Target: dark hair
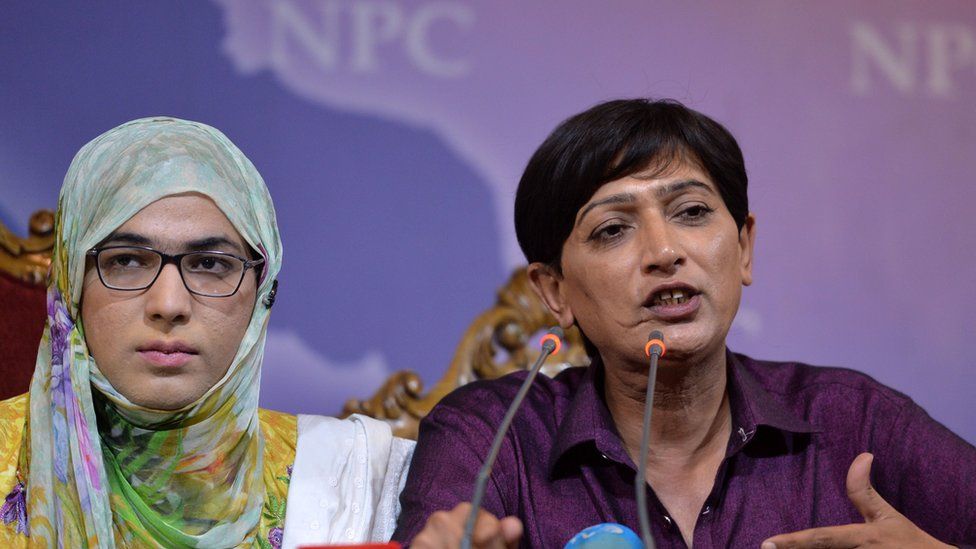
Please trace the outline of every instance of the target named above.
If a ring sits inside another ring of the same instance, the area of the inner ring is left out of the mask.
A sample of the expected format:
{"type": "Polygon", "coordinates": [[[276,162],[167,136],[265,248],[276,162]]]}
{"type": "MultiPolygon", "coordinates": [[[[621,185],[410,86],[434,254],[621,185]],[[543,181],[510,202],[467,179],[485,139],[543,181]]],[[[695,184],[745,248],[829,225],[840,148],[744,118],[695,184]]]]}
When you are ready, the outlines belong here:
{"type": "Polygon", "coordinates": [[[748,216],[747,177],[741,150],[731,133],[716,121],[673,100],[624,99],[601,103],[562,122],[533,154],[519,183],[515,203],[515,224],[518,241],[528,261],[549,264],[559,271],[562,247],[572,230],[578,211],[603,184],[655,166],[662,174],[676,160],[693,162],[705,170],[716,185],[725,204],[740,230],[748,216]]]}

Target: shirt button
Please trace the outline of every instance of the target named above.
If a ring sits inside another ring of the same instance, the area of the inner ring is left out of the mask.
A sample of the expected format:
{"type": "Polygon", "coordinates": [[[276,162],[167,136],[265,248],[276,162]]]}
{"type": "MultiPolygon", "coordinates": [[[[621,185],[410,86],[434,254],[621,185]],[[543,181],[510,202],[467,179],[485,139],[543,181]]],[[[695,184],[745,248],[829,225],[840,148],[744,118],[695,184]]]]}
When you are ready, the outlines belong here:
{"type": "Polygon", "coordinates": [[[329,484],[333,487],[337,487],[338,483],[338,479],[336,476],[332,476],[329,480],[329,484]]]}
{"type": "Polygon", "coordinates": [[[354,533],[352,529],[351,528],[347,528],[345,532],[347,538],[351,540],[352,539],[354,538],[354,533]]]}
{"type": "Polygon", "coordinates": [[[322,508],[326,508],[328,505],[328,500],[323,498],[324,499],[320,499],[319,503],[319,507],[322,508]]]}
{"type": "Polygon", "coordinates": [[[361,509],[360,505],[358,503],[354,503],[352,507],[352,510],[354,514],[356,514],[360,513],[361,509]]]}
{"type": "Polygon", "coordinates": [[[313,530],[317,530],[320,528],[320,524],[318,520],[313,520],[309,525],[310,529],[313,530]]]}
{"type": "Polygon", "coordinates": [[[354,482],[357,489],[358,488],[362,488],[364,483],[362,478],[356,478],[354,482]]]}

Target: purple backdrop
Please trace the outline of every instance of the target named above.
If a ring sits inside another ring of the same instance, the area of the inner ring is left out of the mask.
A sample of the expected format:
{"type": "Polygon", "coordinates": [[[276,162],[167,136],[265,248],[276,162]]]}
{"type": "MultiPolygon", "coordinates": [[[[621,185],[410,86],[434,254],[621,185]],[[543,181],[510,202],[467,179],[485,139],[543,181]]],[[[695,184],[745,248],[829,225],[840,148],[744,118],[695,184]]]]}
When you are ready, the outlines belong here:
{"type": "Polygon", "coordinates": [[[415,368],[429,384],[443,370],[468,322],[494,299],[493,291],[522,260],[511,230],[511,204],[519,173],[534,148],[560,119],[605,98],[642,95],[676,98],[723,121],[739,139],[746,155],[759,231],[756,283],[748,290],[731,338],[731,347],[761,357],[855,367],[909,394],[968,441],[976,442],[971,400],[976,384],[968,369],[976,349],[976,254],[972,245],[976,196],[976,12],[969,1],[779,3],[762,0],[689,5],[667,2],[384,0],[220,0],[212,2],[7,3],[0,25],[0,220],[22,230],[31,210],[55,205],[57,189],[73,153],[94,135],[131,118],[164,113],[207,122],[223,130],[250,156],[267,180],[277,204],[286,253],[281,296],[270,329],[263,395],[265,406],[296,412],[335,413],[348,396],[368,396],[394,369],[415,368]]]}

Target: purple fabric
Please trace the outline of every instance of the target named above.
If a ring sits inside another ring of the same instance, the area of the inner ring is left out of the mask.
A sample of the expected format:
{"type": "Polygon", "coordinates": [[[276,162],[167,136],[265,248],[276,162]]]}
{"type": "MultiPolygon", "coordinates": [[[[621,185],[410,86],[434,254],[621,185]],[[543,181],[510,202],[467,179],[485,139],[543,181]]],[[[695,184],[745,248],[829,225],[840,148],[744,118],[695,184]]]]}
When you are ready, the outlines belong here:
{"type": "Polygon", "coordinates": [[[8,524],[15,523],[15,531],[19,534],[29,535],[29,526],[27,514],[26,497],[26,491],[23,483],[18,482],[10,493],[6,496],[4,504],[0,508],[0,517],[4,524],[8,524]]]}
{"type": "MultiPolygon", "coordinates": [[[[938,423],[907,397],[860,373],[844,369],[761,361],[729,353],[728,387],[733,425],[726,456],[694,530],[694,547],[757,547],[768,536],[812,527],[864,522],[845,494],[845,477],[852,460],[863,451],[875,453],[871,477],[878,492],[922,529],[948,543],[976,543],[976,449],[938,423]]],[[[516,515],[526,524],[522,547],[561,547],[581,529],[603,522],[616,522],[639,529],[632,483],[636,468],[625,450],[602,396],[602,365],[596,363],[589,368],[572,368],[551,379],[539,376],[502,447],[485,499],[484,508],[497,516],[516,515]]],[[[423,421],[407,484],[401,495],[403,509],[394,539],[404,543],[416,536],[430,514],[471,499],[475,477],[501,419],[526,373],[520,372],[497,380],[470,384],[447,396],[423,421]]],[[[659,548],[685,547],[682,537],[651,489],[647,488],[653,534],[659,548]]]]}

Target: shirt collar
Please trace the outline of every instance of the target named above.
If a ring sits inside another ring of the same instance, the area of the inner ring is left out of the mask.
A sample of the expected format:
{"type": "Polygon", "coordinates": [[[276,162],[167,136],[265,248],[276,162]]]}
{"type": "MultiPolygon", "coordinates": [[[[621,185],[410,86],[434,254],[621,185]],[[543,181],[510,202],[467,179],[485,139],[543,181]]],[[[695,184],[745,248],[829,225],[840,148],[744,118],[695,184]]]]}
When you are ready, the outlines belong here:
{"type": "Polygon", "coordinates": [[[774,393],[763,386],[757,378],[757,363],[751,358],[726,350],[728,390],[734,431],[750,435],[754,433],[759,426],[766,426],[780,431],[794,433],[819,433],[820,429],[798,416],[780,401],[774,398],[774,393]]]}
{"type": "Polygon", "coordinates": [[[628,459],[620,441],[620,437],[603,397],[603,382],[604,368],[600,357],[591,359],[591,364],[586,367],[566,412],[557,428],[556,436],[549,457],[549,471],[552,476],[560,460],[570,452],[578,448],[587,446],[609,457],[624,462],[628,459]]]}
{"type": "MultiPolygon", "coordinates": [[[[604,368],[601,360],[597,356],[586,369],[564,416],[557,429],[556,437],[549,457],[549,471],[552,476],[560,460],[568,453],[581,446],[589,445],[605,457],[623,463],[631,462],[624,448],[602,393],[604,368]]],[[[763,387],[750,370],[755,366],[755,360],[727,351],[727,381],[734,432],[742,436],[744,443],[751,438],[759,426],[766,426],[782,431],[794,433],[814,433],[820,430],[792,412],[763,387]]]]}

